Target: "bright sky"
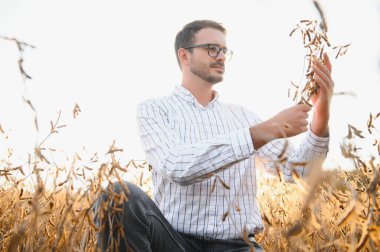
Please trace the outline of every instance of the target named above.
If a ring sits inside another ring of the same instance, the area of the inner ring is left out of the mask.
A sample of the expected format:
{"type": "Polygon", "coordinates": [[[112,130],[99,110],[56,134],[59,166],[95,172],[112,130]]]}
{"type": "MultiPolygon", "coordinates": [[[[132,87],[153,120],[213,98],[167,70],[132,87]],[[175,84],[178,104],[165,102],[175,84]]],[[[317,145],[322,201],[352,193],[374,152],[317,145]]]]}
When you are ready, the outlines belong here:
{"type": "MultiPolygon", "coordinates": [[[[228,30],[228,47],[234,51],[233,59],[226,67],[225,80],[214,88],[219,91],[222,100],[239,103],[253,111],[264,120],[293,103],[286,95],[291,81],[300,81],[303,69],[303,58],[305,54],[300,36],[289,37],[289,33],[301,19],[319,19],[318,14],[311,0],[200,1],[149,0],[139,1],[102,1],[0,0],[0,35],[16,38],[36,46],[38,49],[27,49],[24,56],[26,72],[34,78],[24,85],[17,67],[18,51],[14,43],[0,39],[0,123],[9,138],[1,137],[0,153],[3,157],[7,147],[12,147],[17,154],[25,158],[27,152],[32,152],[36,142],[44,138],[49,131],[51,120],[55,120],[58,111],[62,110],[62,124],[69,125],[46,144],[62,150],[68,155],[85,147],[89,153],[105,153],[115,138],[117,147],[124,149],[123,159],[144,159],[136,126],[135,111],[137,103],[149,98],[168,94],[182,80],[173,49],[175,35],[185,24],[196,19],[214,19],[224,24],[228,30]],[[21,101],[25,92],[36,108],[40,127],[40,133],[35,132],[32,111],[21,101]],[[76,102],[82,111],[77,120],[73,118],[72,111],[76,102]]],[[[354,92],[356,96],[335,96],[332,104],[330,152],[325,167],[348,166],[348,162],[340,160],[339,142],[347,133],[347,122],[364,130],[369,113],[380,113],[380,2],[373,0],[362,1],[356,0],[321,1],[329,26],[328,34],[333,45],[352,43],[346,56],[336,60],[331,54],[336,92],[347,91],[354,92]]]]}

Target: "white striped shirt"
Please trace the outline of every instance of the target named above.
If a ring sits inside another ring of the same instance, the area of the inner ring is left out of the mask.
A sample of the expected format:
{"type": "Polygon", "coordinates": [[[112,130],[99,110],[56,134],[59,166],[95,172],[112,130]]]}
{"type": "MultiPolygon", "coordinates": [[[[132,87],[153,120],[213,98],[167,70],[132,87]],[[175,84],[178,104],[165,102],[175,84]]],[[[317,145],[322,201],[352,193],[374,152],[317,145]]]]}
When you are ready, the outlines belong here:
{"type": "MultiPolygon", "coordinates": [[[[154,201],[173,227],[180,232],[220,239],[233,239],[240,238],[244,227],[251,233],[260,232],[263,228],[260,212],[256,199],[256,179],[255,156],[266,158],[274,161],[284,149],[285,139],[271,141],[257,150],[253,147],[249,128],[261,121],[256,115],[241,106],[222,103],[218,98],[218,94],[214,90],[214,99],[205,107],[199,104],[194,96],[185,88],[178,84],[171,95],[155,99],[151,99],[139,104],[137,108],[137,118],[142,144],[146,154],[146,161],[153,166],[152,172],[154,201]],[[228,186],[229,190],[219,182],[212,188],[217,174],[228,186]]],[[[316,136],[309,130],[299,149],[287,148],[288,160],[299,161],[311,160],[315,158],[324,159],[327,153],[329,139],[316,136]]],[[[291,178],[291,169],[284,165],[281,168],[286,177],[291,178]]],[[[273,165],[269,165],[267,169],[274,171],[273,165]]]]}

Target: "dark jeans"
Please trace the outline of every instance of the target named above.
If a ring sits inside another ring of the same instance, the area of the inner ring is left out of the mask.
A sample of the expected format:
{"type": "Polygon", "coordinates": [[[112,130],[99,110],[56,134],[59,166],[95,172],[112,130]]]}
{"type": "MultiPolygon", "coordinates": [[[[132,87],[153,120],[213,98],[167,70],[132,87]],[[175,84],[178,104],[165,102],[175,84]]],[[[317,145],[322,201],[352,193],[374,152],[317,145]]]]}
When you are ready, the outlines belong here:
{"type": "Polygon", "coordinates": [[[181,233],[175,230],[163,215],[151,198],[144,193],[139,187],[126,181],[123,186],[119,184],[115,184],[109,187],[114,192],[108,192],[101,195],[94,206],[95,216],[95,222],[100,228],[97,237],[97,245],[102,251],[111,250],[143,252],[148,251],[167,252],[210,251],[225,251],[248,252],[253,247],[255,251],[265,251],[253,240],[251,246],[241,239],[228,240],[214,239],[210,238],[181,233]],[[122,190],[128,198],[127,202],[117,196],[122,190]]]}

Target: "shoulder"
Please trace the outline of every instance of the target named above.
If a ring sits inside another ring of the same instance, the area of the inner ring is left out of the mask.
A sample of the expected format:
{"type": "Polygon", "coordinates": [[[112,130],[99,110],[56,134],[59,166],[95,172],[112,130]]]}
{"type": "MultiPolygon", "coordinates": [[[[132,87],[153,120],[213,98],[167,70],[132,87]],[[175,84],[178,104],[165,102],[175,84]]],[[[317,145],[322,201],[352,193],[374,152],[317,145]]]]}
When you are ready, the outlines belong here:
{"type": "Polygon", "coordinates": [[[161,97],[148,99],[140,102],[140,103],[137,104],[137,114],[140,114],[145,112],[146,113],[152,112],[162,114],[167,114],[168,111],[167,110],[168,99],[170,99],[170,95],[169,95],[161,97]]]}

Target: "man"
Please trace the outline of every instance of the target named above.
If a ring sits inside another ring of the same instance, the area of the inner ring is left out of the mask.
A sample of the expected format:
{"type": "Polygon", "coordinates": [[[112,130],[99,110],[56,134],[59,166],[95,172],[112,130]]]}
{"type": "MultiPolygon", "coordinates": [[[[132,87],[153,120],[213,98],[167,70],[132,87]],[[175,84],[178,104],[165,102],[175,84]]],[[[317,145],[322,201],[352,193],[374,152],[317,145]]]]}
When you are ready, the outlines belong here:
{"type": "MultiPolygon", "coordinates": [[[[254,161],[256,156],[274,160],[286,149],[287,161],[308,161],[323,160],[327,154],[329,109],[333,90],[333,82],[331,78],[331,65],[327,56],[324,56],[324,65],[316,61],[313,65],[314,77],[319,86],[318,93],[313,96],[314,114],[309,130],[307,120],[310,107],[303,104],[287,108],[268,120],[262,121],[250,111],[237,105],[224,104],[219,100],[217,92],[212,87],[223,80],[226,60],[230,59],[232,52],[227,48],[225,28],[221,24],[208,20],[198,20],[188,24],[176,35],[175,50],[182,75],[181,85],[175,87],[173,93],[167,96],[146,101],[138,105],[137,116],[140,133],[147,160],[152,166],[152,171],[154,202],[137,187],[129,183],[128,202],[123,204],[124,212],[119,218],[123,225],[127,244],[120,243],[136,251],[249,251],[253,246],[256,251],[263,249],[254,241],[254,234],[263,230],[263,225],[256,199],[256,170],[254,161]],[[298,150],[285,146],[284,135],[291,137],[305,132],[305,139],[298,150]],[[243,234],[249,234],[251,242],[243,241],[243,234]]],[[[286,178],[291,179],[291,166],[285,164],[281,167],[286,178]]],[[[308,172],[303,167],[297,170],[303,176],[308,172]]],[[[115,190],[122,190],[120,186],[115,190]]]]}

